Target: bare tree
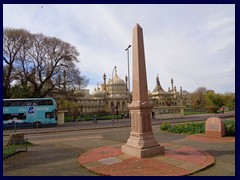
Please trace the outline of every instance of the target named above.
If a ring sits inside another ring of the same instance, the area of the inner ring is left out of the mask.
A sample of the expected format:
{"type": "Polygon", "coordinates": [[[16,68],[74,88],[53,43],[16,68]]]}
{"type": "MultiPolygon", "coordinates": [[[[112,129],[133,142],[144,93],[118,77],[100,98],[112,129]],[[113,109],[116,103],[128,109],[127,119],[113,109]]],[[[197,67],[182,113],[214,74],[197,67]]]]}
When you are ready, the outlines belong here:
{"type": "Polygon", "coordinates": [[[192,92],[191,99],[193,107],[202,108],[205,106],[206,101],[204,96],[207,90],[205,87],[201,87],[197,88],[194,92],[193,94],[192,92]]]}
{"type": "Polygon", "coordinates": [[[191,104],[190,102],[191,98],[190,93],[188,91],[184,90],[183,89],[182,94],[183,105],[188,106],[192,105],[191,104]]]}
{"type": "Polygon", "coordinates": [[[73,89],[81,82],[82,86],[86,85],[88,81],[86,77],[80,75],[80,71],[76,66],[78,59],[79,54],[75,47],[68,43],[56,38],[44,36],[43,34],[30,34],[30,32],[26,38],[27,42],[21,45],[16,55],[16,61],[13,62],[14,68],[15,79],[22,83],[24,83],[31,87],[31,97],[43,97],[50,93],[54,89],[64,86],[73,89]],[[63,72],[67,72],[67,76],[63,77],[63,72]]]}
{"type": "Polygon", "coordinates": [[[19,53],[22,47],[28,42],[28,38],[30,35],[30,33],[28,31],[21,29],[4,28],[3,31],[4,31],[3,34],[3,92],[4,98],[9,98],[11,95],[10,91],[11,87],[11,84],[14,79],[14,64],[18,58],[19,53]]]}

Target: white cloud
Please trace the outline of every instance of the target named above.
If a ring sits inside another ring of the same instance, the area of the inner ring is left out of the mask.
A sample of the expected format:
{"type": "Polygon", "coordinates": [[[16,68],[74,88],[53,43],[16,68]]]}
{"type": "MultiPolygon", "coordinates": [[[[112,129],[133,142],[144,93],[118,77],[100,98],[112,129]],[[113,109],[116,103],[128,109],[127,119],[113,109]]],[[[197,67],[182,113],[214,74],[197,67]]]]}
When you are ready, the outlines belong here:
{"type": "MultiPolygon", "coordinates": [[[[118,74],[123,80],[127,72],[127,52],[123,50],[132,42],[132,30],[136,23],[139,23],[143,29],[145,46],[145,54],[147,70],[148,86],[149,90],[154,90],[156,75],[159,74],[161,84],[166,92],[170,84],[170,80],[172,77],[178,90],[181,85],[185,89],[191,92],[201,86],[223,93],[227,91],[235,92],[235,71],[231,70],[235,68],[235,6],[230,4],[186,5],[155,4],[149,5],[144,4],[140,5],[101,5],[97,4],[93,5],[85,5],[81,4],[77,5],[15,5],[5,4],[3,7],[3,27],[24,28],[33,33],[42,33],[46,35],[57,37],[76,46],[80,54],[80,62],[78,65],[84,76],[90,77],[89,87],[94,87],[98,83],[103,83],[102,76],[105,71],[107,79],[111,78],[113,68],[116,64],[118,68],[118,74]]],[[[132,50],[130,47],[130,61],[132,54],[132,50]]],[[[132,71],[132,67],[130,63],[130,71],[132,71]]]]}

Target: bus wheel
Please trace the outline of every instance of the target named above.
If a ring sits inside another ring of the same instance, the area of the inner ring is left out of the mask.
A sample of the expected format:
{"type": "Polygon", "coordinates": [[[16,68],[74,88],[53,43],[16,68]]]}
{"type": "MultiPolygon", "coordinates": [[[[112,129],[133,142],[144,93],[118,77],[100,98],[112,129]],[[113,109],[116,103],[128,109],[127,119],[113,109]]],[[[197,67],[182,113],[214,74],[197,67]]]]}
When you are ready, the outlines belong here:
{"type": "Polygon", "coordinates": [[[41,127],[41,122],[38,122],[38,121],[34,123],[34,127],[37,128],[41,127]]]}

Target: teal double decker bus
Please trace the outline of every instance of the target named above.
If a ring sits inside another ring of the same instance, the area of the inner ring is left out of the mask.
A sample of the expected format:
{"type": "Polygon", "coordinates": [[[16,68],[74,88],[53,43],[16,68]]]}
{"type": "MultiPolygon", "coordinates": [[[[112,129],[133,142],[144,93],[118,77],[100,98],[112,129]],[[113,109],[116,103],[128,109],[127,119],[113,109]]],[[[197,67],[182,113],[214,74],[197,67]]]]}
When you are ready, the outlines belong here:
{"type": "Polygon", "coordinates": [[[3,125],[20,124],[31,124],[35,127],[40,127],[43,125],[57,125],[57,110],[56,101],[52,98],[30,98],[26,99],[3,99],[3,125]]]}

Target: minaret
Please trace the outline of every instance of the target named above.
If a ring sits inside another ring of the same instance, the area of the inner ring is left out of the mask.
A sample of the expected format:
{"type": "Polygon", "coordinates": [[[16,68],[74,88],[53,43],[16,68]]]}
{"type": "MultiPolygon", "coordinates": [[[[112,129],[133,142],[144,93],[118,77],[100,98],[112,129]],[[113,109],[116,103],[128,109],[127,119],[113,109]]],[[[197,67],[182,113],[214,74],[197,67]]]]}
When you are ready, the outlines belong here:
{"type": "Polygon", "coordinates": [[[180,86],[180,95],[182,99],[182,86],[180,86]]]}
{"type": "Polygon", "coordinates": [[[117,66],[115,66],[115,76],[117,76],[117,66]]]}
{"type": "Polygon", "coordinates": [[[176,96],[177,94],[176,86],[174,86],[174,92],[173,90],[174,98],[175,98],[178,97],[176,96]]]}
{"type": "Polygon", "coordinates": [[[133,69],[133,75],[132,79],[133,84],[132,89],[132,103],[128,106],[131,114],[131,129],[130,136],[126,144],[122,146],[122,152],[130,155],[142,158],[160,154],[164,152],[164,147],[159,144],[154,137],[152,130],[151,118],[152,106],[149,101],[148,98],[147,76],[146,72],[145,57],[144,49],[143,32],[142,28],[137,24],[133,30],[133,61],[132,65],[133,69]]]}
{"type": "Polygon", "coordinates": [[[159,77],[158,73],[156,79],[156,83],[159,87],[160,86],[159,77]]]}
{"type": "Polygon", "coordinates": [[[161,86],[159,79],[159,75],[157,73],[156,81],[156,85],[154,90],[155,92],[158,91],[164,91],[162,87],[161,86]]]}
{"type": "Polygon", "coordinates": [[[127,85],[128,83],[127,84],[128,79],[127,75],[125,76],[126,86],[126,91],[128,91],[128,89],[127,85]]]}
{"type": "Polygon", "coordinates": [[[173,78],[171,78],[171,83],[172,91],[173,93],[173,78]]]}
{"type": "Polygon", "coordinates": [[[106,76],[105,72],[103,76],[104,84],[104,91],[106,91],[106,76]]]}

